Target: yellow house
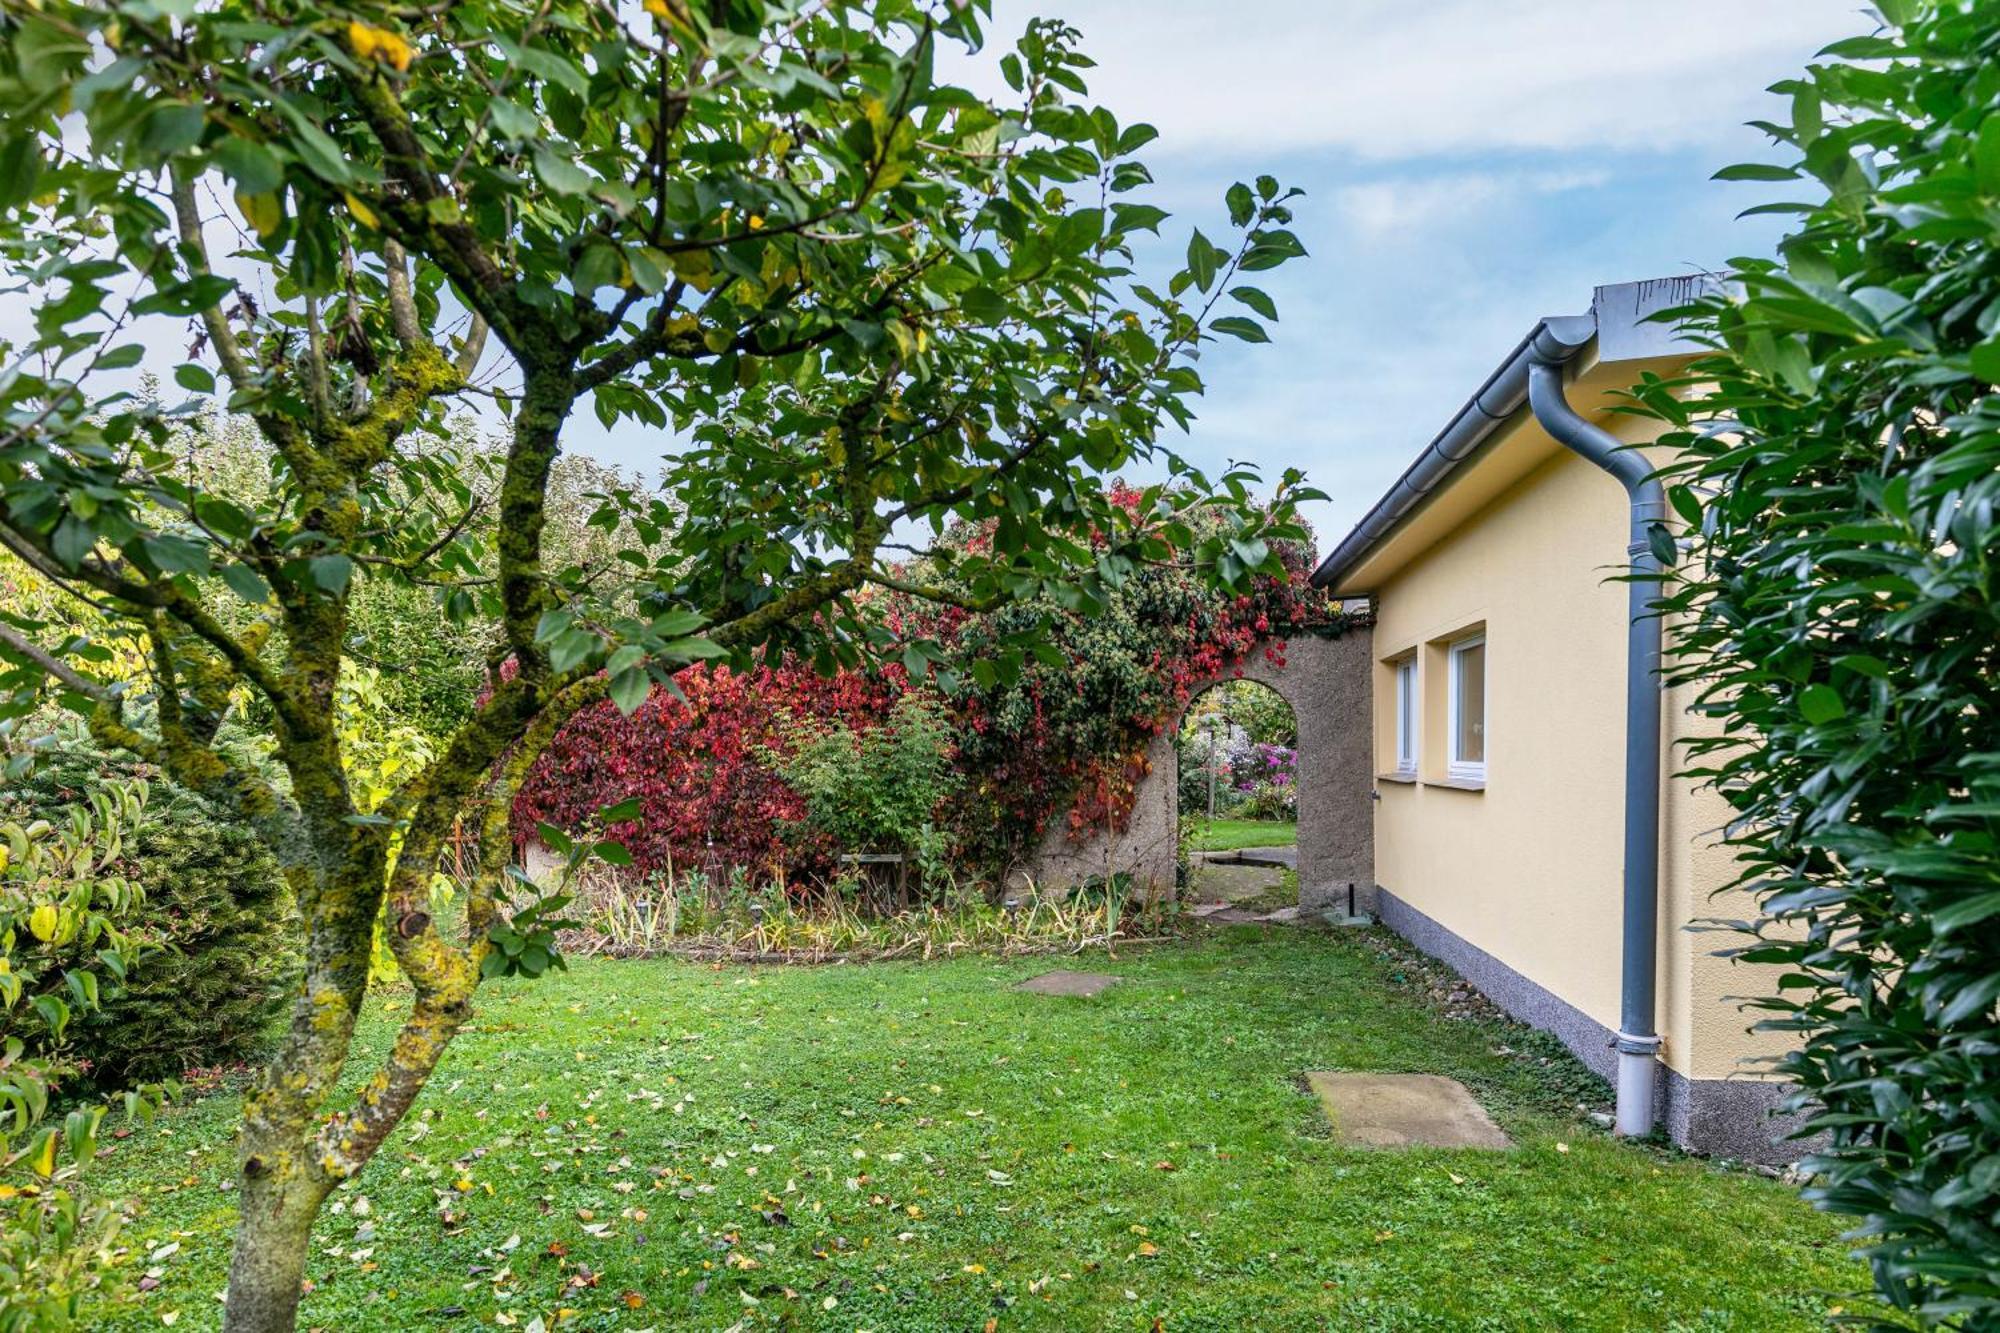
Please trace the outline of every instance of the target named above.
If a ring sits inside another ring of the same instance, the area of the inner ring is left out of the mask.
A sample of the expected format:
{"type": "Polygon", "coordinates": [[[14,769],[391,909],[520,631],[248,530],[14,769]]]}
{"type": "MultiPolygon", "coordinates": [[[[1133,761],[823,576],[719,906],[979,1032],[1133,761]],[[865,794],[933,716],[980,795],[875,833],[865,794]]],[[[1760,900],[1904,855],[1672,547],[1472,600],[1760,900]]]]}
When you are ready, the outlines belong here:
{"type": "Polygon", "coordinates": [[[1703,919],[1747,916],[1746,904],[1713,896],[1732,877],[1732,855],[1715,843],[1729,812],[1718,796],[1674,775],[1682,760],[1676,741],[1695,725],[1677,691],[1661,691],[1656,665],[1661,621],[1643,612],[1647,589],[1615,577],[1647,554],[1646,530],[1666,517],[1643,447],[1657,424],[1612,412],[1616,395],[1648,370],[1673,373],[1697,351],[1651,315],[1691,300],[1698,278],[1599,287],[1586,314],[1540,320],[1314,574],[1315,584],[1374,602],[1375,876],[1379,919],[1458,971],[1509,1012],[1550,1031],[1618,1087],[1620,1132],[1644,1134],[1658,1121],[1677,1143],[1726,1156],[1789,1161],[1802,1151],[1771,1114],[1783,1091],[1760,1074],[1754,1058],[1775,1049],[1735,999],[1773,985],[1772,974],[1713,955],[1735,939],[1687,929],[1703,919]]]}

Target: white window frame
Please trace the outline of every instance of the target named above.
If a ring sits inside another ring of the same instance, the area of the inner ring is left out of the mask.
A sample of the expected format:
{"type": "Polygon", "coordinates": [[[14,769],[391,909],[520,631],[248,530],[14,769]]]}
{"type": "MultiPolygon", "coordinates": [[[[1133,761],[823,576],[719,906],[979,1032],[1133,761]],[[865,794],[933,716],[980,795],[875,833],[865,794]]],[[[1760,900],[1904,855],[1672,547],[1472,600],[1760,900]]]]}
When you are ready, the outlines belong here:
{"type": "Polygon", "coordinates": [[[1413,777],[1418,771],[1417,747],[1418,708],[1416,655],[1412,654],[1391,662],[1394,684],[1394,773],[1399,776],[1413,777]]]}
{"type": "MultiPolygon", "coordinates": [[[[1479,633],[1456,640],[1446,646],[1448,712],[1446,740],[1447,758],[1447,775],[1451,780],[1484,783],[1487,775],[1487,766],[1484,758],[1476,761],[1463,759],[1459,756],[1461,690],[1462,686],[1463,654],[1470,648],[1484,646],[1486,635],[1479,633]]],[[[1490,717],[1490,691],[1482,689],[1485,711],[1490,717]]],[[[1484,728],[1484,739],[1490,743],[1490,726],[1484,728]]]]}

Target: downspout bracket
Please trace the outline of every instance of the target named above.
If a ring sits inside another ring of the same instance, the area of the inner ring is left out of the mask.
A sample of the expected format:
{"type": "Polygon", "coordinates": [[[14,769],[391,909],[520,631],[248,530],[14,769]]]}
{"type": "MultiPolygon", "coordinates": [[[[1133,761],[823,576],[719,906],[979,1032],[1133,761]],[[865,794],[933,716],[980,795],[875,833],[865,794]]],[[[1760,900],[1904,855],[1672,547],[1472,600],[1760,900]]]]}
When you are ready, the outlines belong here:
{"type": "Polygon", "coordinates": [[[1663,1043],[1663,1039],[1656,1035],[1637,1035],[1619,1030],[1611,1043],[1615,1050],[1622,1054],[1651,1056],[1657,1054],[1663,1043]]]}

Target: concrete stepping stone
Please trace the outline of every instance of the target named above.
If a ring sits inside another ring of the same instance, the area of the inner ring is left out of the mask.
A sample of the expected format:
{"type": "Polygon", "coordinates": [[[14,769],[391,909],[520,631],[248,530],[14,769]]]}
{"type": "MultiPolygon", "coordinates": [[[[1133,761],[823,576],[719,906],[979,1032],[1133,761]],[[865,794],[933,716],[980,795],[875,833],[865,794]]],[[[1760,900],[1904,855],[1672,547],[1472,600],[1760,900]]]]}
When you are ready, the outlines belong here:
{"type": "Polygon", "coordinates": [[[1018,983],[1015,989],[1041,994],[1087,998],[1095,996],[1119,980],[1115,975],[1090,972],[1055,970],[1018,983]]]}
{"type": "Polygon", "coordinates": [[[1281,881],[1281,870],[1275,867],[1234,863],[1207,862],[1193,867],[1189,879],[1190,894],[1204,900],[1234,902],[1262,897],[1276,889],[1281,881]]]}
{"type": "Polygon", "coordinates": [[[1509,1148],[1512,1143],[1459,1081],[1436,1075],[1311,1071],[1305,1076],[1328,1117],[1337,1139],[1347,1145],[1385,1148],[1422,1146],[1495,1149],[1509,1148]]]}

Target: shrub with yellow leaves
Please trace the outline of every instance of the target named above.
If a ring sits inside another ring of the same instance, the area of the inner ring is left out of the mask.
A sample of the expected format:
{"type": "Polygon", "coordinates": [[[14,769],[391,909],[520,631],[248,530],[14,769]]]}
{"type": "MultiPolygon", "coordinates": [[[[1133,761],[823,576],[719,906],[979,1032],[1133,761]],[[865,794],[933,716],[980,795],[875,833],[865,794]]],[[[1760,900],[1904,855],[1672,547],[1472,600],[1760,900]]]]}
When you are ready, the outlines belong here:
{"type": "MultiPolygon", "coordinates": [[[[0,822],[0,1218],[0,1333],[72,1326],[85,1296],[115,1276],[110,1241],[118,1228],[120,1209],[85,1195],[76,1180],[93,1159],[105,1105],[79,1105],[56,1121],[50,1097],[75,1070],[66,1053],[72,1019],[96,1010],[142,949],[129,927],[144,895],[119,872],[125,845],[146,807],[146,784],[109,785],[60,821],[0,822]],[[95,957],[98,967],[73,965],[78,955],[95,957]]],[[[167,1091],[156,1086],[125,1094],[127,1114],[148,1116],[167,1091]]]]}

